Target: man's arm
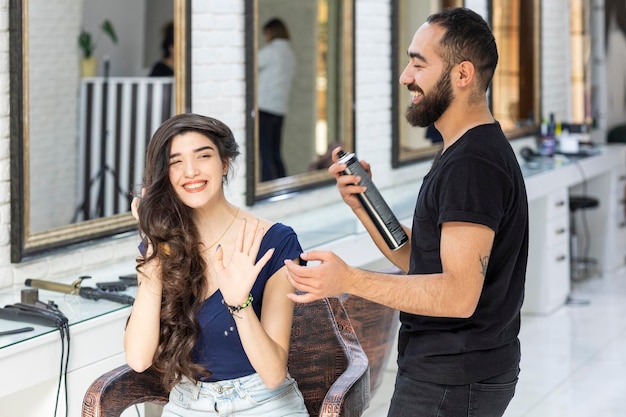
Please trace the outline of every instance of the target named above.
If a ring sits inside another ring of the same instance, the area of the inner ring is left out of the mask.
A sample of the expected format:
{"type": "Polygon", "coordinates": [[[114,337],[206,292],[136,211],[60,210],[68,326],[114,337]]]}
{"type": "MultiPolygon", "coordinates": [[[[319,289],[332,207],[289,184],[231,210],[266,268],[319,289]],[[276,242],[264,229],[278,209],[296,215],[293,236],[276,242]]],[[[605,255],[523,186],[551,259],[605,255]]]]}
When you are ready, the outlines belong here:
{"type": "MultiPolygon", "coordinates": [[[[407,272],[409,268],[410,256],[410,241],[411,231],[409,227],[402,226],[406,233],[409,237],[409,241],[402,247],[394,251],[389,248],[382,236],[358,199],[357,194],[364,192],[366,187],[358,185],[360,179],[354,175],[343,175],[342,173],[346,168],[346,164],[337,163],[337,154],[341,148],[337,147],[332,152],[332,159],[334,163],[330,166],[328,170],[336,179],[337,183],[337,187],[343,199],[352,210],[363,225],[373,241],[386,258],[403,271],[407,272]]],[[[366,172],[370,173],[370,167],[367,162],[361,161],[366,172]]]]}
{"type": "Polygon", "coordinates": [[[286,261],[289,279],[296,289],[306,292],[306,294],[291,294],[290,298],[297,302],[307,302],[326,297],[346,293],[353,294],[398,310],[414,314],[439,317],[468,317],[473,314],[480,298],[495,232],[485,226],[470,223],[452,222],[443,224],[441,244],[442,273],[422,275],[397,275],[372,272],[350,267],[332,252],[322,251],[305,252],[302,256],[303,260],[321,262],[318,266],[304,267],[286,261]]]}

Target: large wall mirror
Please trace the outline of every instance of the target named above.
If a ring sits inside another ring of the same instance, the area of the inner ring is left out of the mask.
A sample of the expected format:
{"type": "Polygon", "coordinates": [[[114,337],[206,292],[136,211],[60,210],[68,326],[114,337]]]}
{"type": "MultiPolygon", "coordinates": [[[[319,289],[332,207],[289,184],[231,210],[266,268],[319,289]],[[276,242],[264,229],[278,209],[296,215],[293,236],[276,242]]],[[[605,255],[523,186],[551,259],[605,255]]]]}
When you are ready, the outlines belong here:
{"type": "Polygon", "coordinates": [[[410,97],[405,87],[400,85],[398,81],[401,73],[408,62],[407,49],[415,32],[426,20],[429,15],[449,7],[460,7],[464,4],[463,0],[434,0],[428,1],[392,0],[392,34],[393,38],[392,65],[393,82],[392,86],[392,165],[396,167],[421,160],[432,159],[440,147],[440,138],[434,127],[424,128],[410,126],[405,119],[405,112],[410,102],[410,97]]]}
{"type": "MultiPolygon", "coordinates": [[[[489,0],[487,4],[488,21],[490,22],[499,50],[499,61],[493,81],[488,93],[493,115],[501,124],[505,133],[509,139],[536,134],[540,120],[540,62],[539,31],[540,13],[539,0],[489,0]]],[[[440,147],[438,133],[432,128],[414,128],[409,126],[404,117],[408,96],[398,83],[394,83],[393,120],[393,154],[392,162],[394,167],[409,163],[432,158],[440,147]]],[[[464,0],[435,0],[420,2],[408,0],[392,0],[392,18],[394,41],[393,69],[396,81],[407,62],[406,49],[415,31],[430,14],[447,7],[464,7],[464,0]]]]}
{"type": "Polygon", "coordinates": [[[247,204],[252,205],[258,201],[329,183],[333,179],[328,175],[329,151],[339,144],[349,150],[353,149],[353,1],[311,0],[246,0],[246,28],[247,132],[246,147],[251,154],[247,159],[247,204]]]}
{"type": "Polygon", "coordinates": [[[490,0],[491,26],[498,46],[499,60],[491,87],[491,101],[492,113],[509,139],[536,133],[541,120],[540,79],[540,0],[490,0]]]}
{"type": "Polygon", "coordinates": [[[11,180],[11,262],[64,246],[128,231],[136,227],[129,206],[133,189],[141,184],[145,146],[153,132],[164,119],[189,109],[189,89],[188,41],[190,0],[75,0],[10,0],[11,180]]]}

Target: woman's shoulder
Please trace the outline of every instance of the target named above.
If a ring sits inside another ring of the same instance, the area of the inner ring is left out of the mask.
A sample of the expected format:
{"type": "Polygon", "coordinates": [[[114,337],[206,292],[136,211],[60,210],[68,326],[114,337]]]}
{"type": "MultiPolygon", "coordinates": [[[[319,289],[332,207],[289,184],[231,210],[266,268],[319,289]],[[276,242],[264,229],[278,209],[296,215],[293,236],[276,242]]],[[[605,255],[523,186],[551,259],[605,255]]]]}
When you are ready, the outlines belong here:
{"type": "Polygon", "coordinates": [[[258,219],[260,228],[264,229],[266,235],[273,236],[279,236],[283,237],[290,234],[294,234],[295,236],[295,231],[289,226],[279,222],[275,222],[267,219],[259,218],[251,213],[249,212],[242,212],[241,217],[249,220],[252,219],[258,219]]]}

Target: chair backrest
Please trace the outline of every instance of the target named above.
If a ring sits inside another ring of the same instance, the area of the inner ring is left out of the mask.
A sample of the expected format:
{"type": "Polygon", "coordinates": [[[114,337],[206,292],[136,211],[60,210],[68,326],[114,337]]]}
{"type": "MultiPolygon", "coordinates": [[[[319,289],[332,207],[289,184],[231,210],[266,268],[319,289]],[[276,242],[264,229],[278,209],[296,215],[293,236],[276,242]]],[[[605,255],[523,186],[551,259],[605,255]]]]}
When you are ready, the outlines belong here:
{"type": "Polygon", "coordinates": [[[400,324],[398,311],[354,295],[349,295],[341,298],[345,309],[349,317],[359,341],[368,358],[370,369],[370,396],[374,396],[380,385],[384,376],[384,370],[389,360],[392,351],[396,351],[395,346],[396,335],[400,324]]]}
{"type": "Polygon", "coordinates": [[[330,298],[306,304],[295,305],[288,363],[289,372],[296,381],[305,399],[305,403],[311,416],[337,416],[360,415],[358,408],[363,410],[369,406],[369,377],[367,356],[359,344],[358,339],[346,312],[337,298],[330,298]],[[347,406],[348,410],[341,411],[337,408],[344,400],[333,399],[328,397],[346,395],[351,391],[348,385],[361,378],[358,374],[364,372],[368,375],[360,383],[366,383],[365,391],[352,398],[357,404],[347,406]]]}
{"type": "MultiPolygon", "coordinates": [[[[290,350],[288,359],[289,373],[296,379],[305,399],[306,406],[311,416],[330,417],[359,417],[369,405],[370,394],[369,385],[369,368],[367,356],[359,343],[351,323],[341,302],[336,297],[295,306],[290,350]]],[[[132,371],[126,364],[101,376],[88,388],[83,401],[82,417],[118,417],[128,406],[145,402],[166,403],[169,395],[162,387],[158,374],[152,368],[140,374],[132,371]]]]}

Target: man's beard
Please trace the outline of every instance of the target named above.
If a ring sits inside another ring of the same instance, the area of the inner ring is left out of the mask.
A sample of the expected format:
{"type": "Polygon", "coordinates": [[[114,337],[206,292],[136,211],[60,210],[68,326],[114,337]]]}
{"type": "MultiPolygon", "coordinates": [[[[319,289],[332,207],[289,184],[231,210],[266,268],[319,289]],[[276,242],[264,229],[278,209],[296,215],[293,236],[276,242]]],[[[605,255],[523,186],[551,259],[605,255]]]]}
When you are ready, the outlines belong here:
{"type": "MultiPolygon", "coordinates": [[[[427,95],[422,95],[421,100],[416,104],[410,104],[407,108],[405,116],[409,124],[413,126],[426,127],[432,124],[441,117],[442,114],[446,111],[454,97],[452,92],[450,70],[445,70],[432,91],[427,95]]],[[[419,87],[414,84],[408,86],[409,91],[420,91],[419,87]]]]}

